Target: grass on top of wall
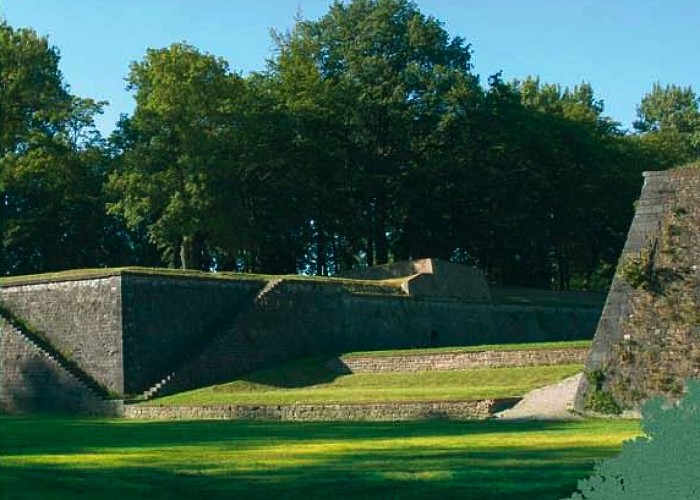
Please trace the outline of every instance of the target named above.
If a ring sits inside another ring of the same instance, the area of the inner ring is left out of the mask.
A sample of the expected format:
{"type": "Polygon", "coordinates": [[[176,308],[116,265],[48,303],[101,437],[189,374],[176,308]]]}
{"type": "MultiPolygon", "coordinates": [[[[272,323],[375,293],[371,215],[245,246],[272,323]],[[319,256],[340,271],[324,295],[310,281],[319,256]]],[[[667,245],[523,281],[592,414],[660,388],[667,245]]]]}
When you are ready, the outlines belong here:
{"type": "Polygon", "coordinates": [[[428,371],[409,373],[364,373],[341,375],[326,366],[327,358],[319,357],[297,360],[272,368],[258,370],[231,382],[180,393],[141,403],[147,405],[204,405],[255,404],[334,403],[359,403],[405,401],[464,400],[521,396],[532,389],[558,382],[581,371],[584,366],[577,364],[507,368],[475,369],[456,371],[428,371]]]}
{"type": "Polygon", "coordinates": [[[0,286],[12,286],[69,281],[76,281],[86,279],[95,279],[126,274],[180,278],[189,278],[209,280],[230,280],[259,281],[263,283],[273,279],[281,279],[288,282],[328,284],[342,285],[350,291],[359,291],[398,294],[402,293],[401,286],[406,278],[397,278],[382,280],[361,280],[321,276],[293,275],[275,275],[232,272],[208,272],[192,270],[138,267],[123,267],[119,268],[102,268],[69,270],[56,272],[4,277],[0,277],[0,286]]]}
{"type": "Polygon", "coordinates": [[[514,343],[508,344],[492,344],[473,346],[460,346],[429,348],[417,348],[369,351],[357,351],[343,354],[340,359],[348,359],[356,357],[379,357],[402,356],[426,356],[434,354],[462,353],[492,351],[507,351],[540,350],[568,349],[572,348],[581,349],[589,349],[592,344],[592,340],[576,340],[574,341],[548,342],[514,343]]]}
{"type": "Polygon", "coordinates": [[[594,463],[618,452],[622,441],[640,434],[640,423],[623,420],[563,422],[457,422],[441,421],[389,423],[289,423],[210,421],[152,421],[76,418],[0,418],[0,497],[16,500],[93,499],[137,499],[322,498],[462,498],[553,499],[571,495],[579,480],[591,474],[594,463]]]}

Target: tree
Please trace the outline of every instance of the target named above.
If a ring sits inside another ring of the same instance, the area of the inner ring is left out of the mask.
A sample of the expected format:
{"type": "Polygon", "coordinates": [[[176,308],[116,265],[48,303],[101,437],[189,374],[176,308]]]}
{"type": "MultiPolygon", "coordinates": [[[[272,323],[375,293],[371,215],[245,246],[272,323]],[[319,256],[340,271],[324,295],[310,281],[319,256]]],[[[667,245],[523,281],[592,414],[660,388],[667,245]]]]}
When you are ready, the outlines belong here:
{"type": "Polygon", "coordinates": [[[579,481],[579,491],[572,496],[573,500],[659,498],[698,498],[700,494],[700,469],[696,466],[700,460],[700,382],[690,379],[686,384],[686,394],[676,405],[670,405],[662,398],[653,399],[642,407],[644,436],[625,442],[619,455],[596,466],[594,474],[590,478],[579,481]]]}
{"type": "Polygon", "coordinates": [[[200,52],[190,45],[179,43],[163,49],[149,49],[143,61],[132,63],[127,81],[129,89],[135,92],[136,108],[133,116],[122,120],[118,134],[114,138],[119,166],[110,179],[110,189],[117,199],[110,205],[109,212],[122,215],[131,229],[145,224],[150,239],[163,251],[164,257],[173,265],[177,259],[182,268],[206,268],[209,264],[203,261],[204,244],[211,241],[221,224],[219,218],[229,215],[221,212],[222,196],[235,198],[235,192],[220,192],[232,177],[225,174],[235,161],[236,100],[242,89],[241,79],[229,71],[228,64],[222,59],[200,52]]]}
{"type": "MultiPolygon", "coordinates": [[[[327,14],[317,21],[299,21],[288,36],[278,38],[279,55],[271,67],[272,76],[283,85],[289,110],[302,117],[305,133],[309,143],[322,145],[321,131],[335,149],[334,154],[318,156],[324,164],[314,169],[326,179],[341,180],[333,187],[352,186],[332,203],[318,208],[313,217],[320,248],[339,239],[335,229],[346,233],[340,238],[350,242],[354,255],[364,255],[367,264],[381,264],[389,259],[392,241],[399,236],[401,222],[395,218],[402,201],[397,196],[402,177],[422,155],[426,139],[441,119],[445,96],[460,81],[467,80],[475,86],[477,81],[469,76],[471,51],[461,38],[451,38],[436,19],[422,15],[414,3],[403,0],[357,0],[348,4],[334,3],[327,14]],[[350,234],[335,226],[334,221],[343,219],[355,221],[350,234]],[[351,213],[351,217],[338,217],[327,210],[339,210],[338,214],[351,213]],[[351,206],[346,210],[338,206],[338,199],[351,206]],[[334,163],[326,163],[332,157],[334,163]]],[[[319,257],[328,250],[317,251],[319,257]]]]}
{"type": "Polygon", "coordinates": [[[638,120],[634,123],[634,127],[642,137],[642,144],[655,156],[660,167],[668,167],[689,162],[700,158],[700,99],[690,86],[686,87],[675,85],[663,86],[659,83],[655,83],[651,91],[644,96],[637,110],[638,120]]]}
{"type": "Polygon", "coordinates": [[[124,250],[118,236],[110,233],[115,222],[105,214],[102,187],[107,167],[107,159],[103,153],[101,139],[94,126],[94,115],[101,112],[103,103],[70,95],[58,67],[59,59],[58,50],[48,44],[48,40],[29,29],[15,29],[3,22],[0,26],[0,197],[2,244],[0,274],[33,272],[109,264],[111,257],[119,258],[124,250]]]}

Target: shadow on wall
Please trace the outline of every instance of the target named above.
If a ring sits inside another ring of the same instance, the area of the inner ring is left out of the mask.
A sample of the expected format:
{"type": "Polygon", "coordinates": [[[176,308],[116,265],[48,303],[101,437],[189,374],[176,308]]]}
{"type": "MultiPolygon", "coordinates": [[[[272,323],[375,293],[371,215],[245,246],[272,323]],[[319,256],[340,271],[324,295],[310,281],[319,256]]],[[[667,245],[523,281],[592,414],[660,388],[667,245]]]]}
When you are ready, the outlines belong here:
{"type": "Polygon", "coordinates": [[[65,380],[58,376],[52,367],[37,359],[28,359],[23,362],[16,373],[17,381],[4,387],[3,406],[5,411],[20,412],[72,413],[82,408],[86,397],[85,389],[76,382],[65,380]]]}

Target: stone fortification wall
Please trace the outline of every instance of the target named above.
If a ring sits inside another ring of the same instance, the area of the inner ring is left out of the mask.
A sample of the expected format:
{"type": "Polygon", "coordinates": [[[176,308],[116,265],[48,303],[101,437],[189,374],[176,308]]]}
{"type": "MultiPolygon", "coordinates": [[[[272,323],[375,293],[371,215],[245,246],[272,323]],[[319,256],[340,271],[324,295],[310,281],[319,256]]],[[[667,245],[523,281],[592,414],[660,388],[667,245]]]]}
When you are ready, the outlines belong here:
{"type": "Polygon", "coordinates": [[[336,352],[352,345],[352,339],[347,334],[348,319],[345,297],[349,294],[340,287],[325,282],[281,281],[261,299],[254,302],[251,307],[242,313],[232,325],[223,330],[206,344],[202,350],[188,360],[176,371],[174,376],[157,394],[164,395],[187,389],[229,380],[237,375],[271,363],[320,352],[336,352]]]}
{"type": "Polygon", "coordinates": [[[119,413],[119,403],[110,401],[104,401],[81,381],[66,370],[46,351],[42,349],[5,320],[0,317],[0,353],[12,353],[12,362],[3,361],[0,365],[0,411],[7,413],[19,413],[40,411],[63,412],[104,415],[115,415],[119,413]]]}
{"type": "Polygon", "coordinates": [[[357,350],[376,350],[415,347],[429,347],[471,345],[506,342],[525,342],[590,339],[600,312],[596,307],[562,307],[497,305],[386,296],[357,295],[323,282],[282,282],[261,301],[240,315],[236,322],[209,341],[205,347],[176,370],[173,377],[155,395],[165,395],[196,387],[225,381],[256,368],[292,358],[319,353],[339,353],[357,350]]]}
{"type": "Polygon", "coordinates": [[[504,398],[467,401],[401,402],[354,404],[305,404],[283,405],[232,405],[210,406],[158,406],[130,405],[126,406],[124,415],[128,418],[184,419],[221,419],[244,420],[295,421],[407,421],[433,419],[466,420],[487,419],[497,412],[512,406],[521,398],[504,398]]]}
{"type": "Polygon", "coordinates": [[[613,283],[598,326],[586,368],[590,380],[594,375],[597,381],[582,381],[575,403],[578,410],[594,410],[592,398],[611,400],[622,409],[637,410],[643,401],[654,395],[664,395],[676,398],[680,395],[685,378],[700,377],[700,167],[645,173],[645,183],[613,283]]]}
{"type": "MultiPolygon", "coordinates": [[[[366,293],[374,288],[357,288],[351,284],[328,281],[284,279],[221,279],[119,271],[116,275],[70,281],[9,285],[0,288],[4,305],[33,328],[44,333],[52,345],[112,393],[159,395],[223,381],[255,368],[299,356],[365,350],[438,346],[475,345],[489,343],[590,339],[600,309],[593,307],[497,304],[447,299],[366,293]]],[[[3,362],[14,363],[12,347],[1,351],[3,362]]]]}
{"type": "MultiPolygon", "coordinates": [[[[101,278],[82,280],[27,284],[0,288],[0,303],[35,330],[42,333],[55,349],[74,362],[108,390],[117,393],[122,393],[124,389],[123,367],[121,281],[119,276],[109,276],[101,278]]],[[[3,351],[3,359],[13,358],[11,351],[3,351]]]]}
{"type": "Polygon", "coordinates": [[[402,287],[407,294],[416,297],[449,297],[458,298],[464,301],[486,302],[491,299],[488,283],[483,272],[476,267],[460,265],[436,259],[418,259],[420,260],[391,263],[354,271],[348,274],[350,278],[368,280],[381,280],[401,277],[406,279],[402,287]]]}
{"type": "Polygon", "coordinates": [[[393,298],[381,299],[370,296],[353,296],[348,298],[349,316],[352,320],[347,324],[355,346],[353,350],[388,349],[405,347],[434,347],[504,343],[519,343],[543,341],[590,339],[601,310],[595,307],[542,306],[478,303],[422,298],[393,298]]]}
{"type": "Polygon", "coordinates": [[[331,368],[341,373],[372,373],[459,370],[482,368],[520,367],[539,365],[555,365],[579,363],[584,363],[588,353],[588,348],[578,348],[546,349],[530,349],[514,351],[493,351],[459,352],[417,355],[373,356],[357,356],[336,358],[328,363],[331,368]]]}
{"type": "Polygon", "coordinates": [[[123,275],[121,283],[123,312],[124,392],[128,394],[136,394],[146,390],[180,367],[183,362],[199,350],[214,336],[234,323],[242,312],[250,308],[254,297],[265,284],[265,280],[248,280],[232,281],[146,275],[128,273],[123,275]]]}

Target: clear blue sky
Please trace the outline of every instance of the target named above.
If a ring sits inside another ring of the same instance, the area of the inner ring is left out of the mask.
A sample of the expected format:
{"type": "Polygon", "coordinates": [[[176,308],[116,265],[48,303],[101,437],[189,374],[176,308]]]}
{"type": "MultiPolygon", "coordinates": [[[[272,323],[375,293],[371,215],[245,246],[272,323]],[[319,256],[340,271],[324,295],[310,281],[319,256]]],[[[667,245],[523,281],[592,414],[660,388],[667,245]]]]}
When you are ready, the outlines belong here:
{"type": "MultiPolygon", "coordinates": [[[[450,34],[464,37],[473,46],[475,70],[485,83],[487,76],[501,70],[507,80],[538,74],[543,81],[571,86],[585,80],[591,83],[598,97],[604,100],[607,114],[629,127],[635,116],[636,106],[655,81],[691,86],[700,93],[700,0],[417,0],[420,10],[441,20],[450,34]]],[[[184,40],[207,52],[226,58],[233,69],[243,74],[264,68],[266,58],[271,56],[270,28],[284,30],[292,26],[297,11],[310,19],[318,18],[327,11],[330,0],[0,0],[0,14],[14,27],[32,27],[58,47],[62,56],[61,66],[65,79],[75,94],[109,101],[110,105],[97,124],[105,134],[110,132],[120,113],[129,113],[133,110],[132,96],[123,88],[130,61],[140,60],[148,47],[161,47],[184,40]]]]}

